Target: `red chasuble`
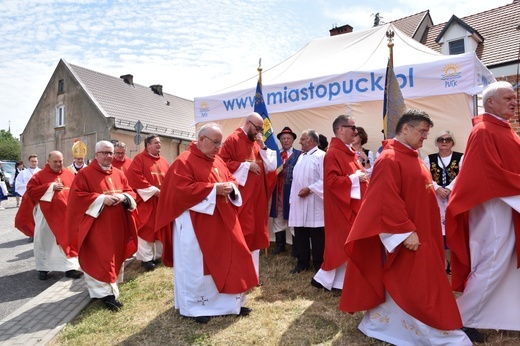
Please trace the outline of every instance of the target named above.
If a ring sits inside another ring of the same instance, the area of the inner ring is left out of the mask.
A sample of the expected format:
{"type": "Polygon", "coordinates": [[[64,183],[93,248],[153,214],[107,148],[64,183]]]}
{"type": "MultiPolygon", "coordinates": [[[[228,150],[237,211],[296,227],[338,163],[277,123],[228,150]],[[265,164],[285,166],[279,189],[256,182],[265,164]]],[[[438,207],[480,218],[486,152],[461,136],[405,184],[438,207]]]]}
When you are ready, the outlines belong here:
{"type": "Polygon", "coordinates": [[[226,164],[229,170],[233,173],[239,168],[240,164],[247,161],[251,162],[255,161],[261,167],[261,172],[259,175],[249,172],[245,186],[239,186],[243,201],[243,205],[238,209],[238,216],[243,233],[249,248],[252,251],[265,248],[269,246],[269,235],[267,226],[268,216],[268,200],[276,184],[271,184],[266,175],[264,164],[259,151],[261,150],[256,141],[251,141],[241,128],[237,128],[225,141],[220,150],[219,155],[226,164]]]}
{"type": "Polygon", "coordinates": [[[24,196],[30,198],[33,205],[39,204],[41,210],[47,223],[52,231],[56,239],[58,244],[63,250],[68,257],[77,257],[77,252],[68,245],[72,243],[77,243],[77,240],[69,240],[69,233],[63,224],[66,217],[67,204],[70,188],[73,182],[75,175],[64,167],[60,172],[53,171],[47,163],[45,167],[34,175],[27,185],[27,189],[24,196]],[[63,190],[59,191],[54,191],[52,199],[50,202],[40,200],[53,182],[64,184],[63,190]]]}
{"type": "MultiPolygon", "coordinates": [[[[151,156],[146,150],[135,156],[129,168],[125,173],[128,179],[129,184],[134,190],[143,189],[154,186],[160,189],[162,194],[162,184],[166,173],[169,167],[167,160],[161,156],[155,157],[151,156]]],[[[139,221],[138,236],[149,242],[153,242],[157,239],[155,232],[155,212],[159,198],[154,196],[145,201],[137,194],[137,205],[139,221]]]]}
{"type": "Polygon", "coordinates": [[[371,309],[385,302],[385,289],[400,308],[410,315],[429,326],[442,330],[452,330],[462,327],[460,315],[444,269],[444,252],[439,210],[430,172],[419,157],[417,151],[412,150],[395,140],[383,141],[384,150],[376,162],[363,204],[355,220],[345,245],[348,261],[344,285],[339,308],[350,313],[371,309]],[[421,245],[417,251],[410,251],[401,244],[397,246],[393,253],[387,253],[379,237],[380,233],[399,234],[416,231],[421,245]]]}
{"type": "Polygon", "coordinates": [[[34,204],[30,198],[26,197],[22,197],[20,206],[15,216],[15,227],[28,237],[34,237],[35,222],[33,215],[34,204]]]}
{"type": "MultiPolygon", "coordinates": [[[[324,261],[321,268],[327,271],[334,269],[347,262],[347,257],[343,247],[346,241],[352,225],[361,205],[361,200],[351,199],[350,194],[352,186],[352,182],[349,176],[359,170],[364,171],[357,158],[356,153],[344,144],[340,139],[333,137],[324,158],[324,195],[325,239],[324,261]]],[[[361,196],[364,197],[367,184],[363,182],[361,184],[361,196]]]]}
{"type": "MultiPolygon", "coordinates": [[[[217,196],[216,206],[213,215],[189,211],[197,239],[203,255],[204,263],[204,274],[212,276],[219,293],[242,293],[258,284],[258,280],[250,252],[247,247],[237,216],[237,208],[224,196],[217,196]]],[[[239,186],[221,158],[216,156],[214,160],[206,157],[197,147],[193,141],[188,150],[184,152],[174,161],[165,178],[157,211],[156,227],[163,229],[178,217],[185,211],[203,201],[213,189],[215,183],[222,182],[232,182],[239,186]]],[[[169,263],[172,263],[172,243],[164,244],[164,251],[169,250],[169,263]]]]}
{"type": "Polygon", "coordinates": [[[125,155],[123,162],[114,158],[112,161],[112,167],[115,168],[119,169],[124,172],[128,171],[129,168],[132,162],[132,160],[125,155]]]}
{"type": "Polygon", "coordinates": [[[77,232],[78,240],[77,246],[79,262],[83,270],[91,276],[100,281],[108,283],[115,283],[123,262],[137,250],[137,239],[135,219],[134,214],[126,209],[122,203],[115,206],[103,206],[97,218],[84,214],[99,195],[108,195],[118,193],[125,193],[135,198],[135,194],[128,184],[127,180],[123,172],[118,169],[103,171],[95,159],[91,164],[79,171],[74,180],[69,196],[67,214],[68,227],[70,232],[77,232]]]}
{"type": "MultiPolygon", "coordinates": [[[[473,119],[474,126],[469,137],[464,158],[464,162],[449,200],[446,216],[446,233],[448,245],[451,251],[452,263],[452,286],[455,291],[463,291],[471,268],[469,246],[468,211],[474,207],[494,198],[520,195],[520,159],[517,158],[520,153],[520,139],[508,123],[502,121],[488,114],[483,114],[473,119]]],[[[520,254],[520,215],[512,209],[516,240],[516,252],[520,254]]]]}

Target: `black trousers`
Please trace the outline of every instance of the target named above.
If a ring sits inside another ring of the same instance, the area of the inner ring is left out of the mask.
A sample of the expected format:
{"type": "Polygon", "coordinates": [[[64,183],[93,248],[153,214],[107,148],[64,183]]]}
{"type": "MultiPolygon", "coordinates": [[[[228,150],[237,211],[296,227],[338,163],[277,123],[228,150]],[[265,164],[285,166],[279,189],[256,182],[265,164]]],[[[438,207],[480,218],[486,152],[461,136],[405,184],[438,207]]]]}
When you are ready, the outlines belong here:
{"type": "Polygon", "coordinates": [[[294,240],[297,250],[297,254],[298,266],[302,268],[310,268],[311,252],[311,243],[312,245],[312,261],[315,271],[319,270],[323,262],[325,239],[324,227],[318,227],[314,228],[308,227],[294,227],[295,235],[294,240]]]}

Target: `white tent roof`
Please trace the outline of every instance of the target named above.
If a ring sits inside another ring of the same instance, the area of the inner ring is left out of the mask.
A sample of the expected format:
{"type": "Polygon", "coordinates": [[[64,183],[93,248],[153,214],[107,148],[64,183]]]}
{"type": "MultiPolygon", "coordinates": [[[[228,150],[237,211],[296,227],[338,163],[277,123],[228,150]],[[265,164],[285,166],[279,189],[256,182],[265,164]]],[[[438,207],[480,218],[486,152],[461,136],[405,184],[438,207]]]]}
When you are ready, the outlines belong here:
{"type": "MultiPolygon", "coordinates": [[[[263,72],[263,95],[270,114],[281,112],[360,102],[383,100],[385,74],[389,53],[386,35],[387,30],[394,30],[394,69],[401,86],[402,92],[405,99],[462,93],[474,95],[480,92],[484,85],[493,81],[493,76],[478,59],[474,53],[469,53],[453,56],[442,55],[419,43],[400,31],[391,24],[367,30],[313,40],[293,56],[279,64],[263,72]]],[[[253,110],[253,99],[257,78],[255,77],[223,90],[217,95],[195,97],[195,113],[196,123],[241,117],[253,110]]]]}

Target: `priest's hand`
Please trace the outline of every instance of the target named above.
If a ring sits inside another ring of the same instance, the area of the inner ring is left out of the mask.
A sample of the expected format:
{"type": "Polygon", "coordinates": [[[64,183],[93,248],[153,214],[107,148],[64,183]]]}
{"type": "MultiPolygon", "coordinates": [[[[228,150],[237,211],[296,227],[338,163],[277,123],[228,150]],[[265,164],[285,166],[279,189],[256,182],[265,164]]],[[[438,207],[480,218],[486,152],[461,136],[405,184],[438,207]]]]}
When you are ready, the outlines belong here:
{"type": "Polygon", "coordinates": [[[232,184],[227,182],[225,183],[216,183],[216,189],[217,195],[226,196],[230,194],[233,191],[233,187],[230,185],[232,184]]]}
{"type": "Polygon", "coordinates": [[[55,182],[53,185],[53,191],[62,191],[64,187],[65,186],[61,183],[59,183],[55,182]]]}
{"type": "Polygon", "coordinates": [[[261,171],[261,167],[255,162],[250,162],[250,165],[249,170],[253,173],[257,175],[260,175],[261,171]]]}
{"type": "Polygon", "coordinates": [[[308,197],[306,196],[310,195],[311,191],[309,187],[304,187],[306,188],[301,189],[298,194],[299,197],[308,197]]]}
{"type": "Polygon", "coordinates": [[[419,249],[420,243],[416,231],[414,231],[404,240],[403,244],[405,248],[412,251],[416,251],[419,249]]]}
{"type": "Polygon", "coordinates": [[[449,195],[451,191],[452,190],[446,189],[448,188],[439,187],[436,191],[437,196],[442,199],[446,199],[449,195]]]}
{"type": "Polygon", "coordinates": [[[264,148],[265,146],[265,144],[263,140],[263,136],[261,132],[257,133],[255,140],[257,144],[258,144],[260,148],[264,148]]]}
{"type": "Polygon", "coordinates": [[[121,203],[126,199],[124,195],[120,194],[116,194],[112,195],[106,195],[104,199],[103,204],[109,206],[115,206],[121,203]]]}

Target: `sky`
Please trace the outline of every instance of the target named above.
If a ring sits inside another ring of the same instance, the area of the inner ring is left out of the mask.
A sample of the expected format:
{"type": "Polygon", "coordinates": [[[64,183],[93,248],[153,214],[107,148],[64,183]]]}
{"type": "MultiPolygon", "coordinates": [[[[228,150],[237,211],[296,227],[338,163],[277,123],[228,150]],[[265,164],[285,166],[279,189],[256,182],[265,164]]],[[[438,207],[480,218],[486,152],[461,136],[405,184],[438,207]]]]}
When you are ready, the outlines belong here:
{"type": "Polygon", "coordinates": [[[195,97],[210,95],[256,75],[260,57],[264,71],[292,56],[313,39],[327,37],[331,28],[348,24],[356,31],[372,28],[375,13],[379,13],[383,22],[388,22],[428,10],[435,24],[446,22],[454,14],[460,18],[510,3],[514,0],[439,0],[428,2],[413,0],[367,0],[363,1],[341,0],[127,0],[0,0],[0,130],[9,128],[16,138],[22,133],[61,58],[72,64],[113,76],[132,74],[136,84],[147,86],[161,83],[164,92],[191,100],[195,97]]]}

